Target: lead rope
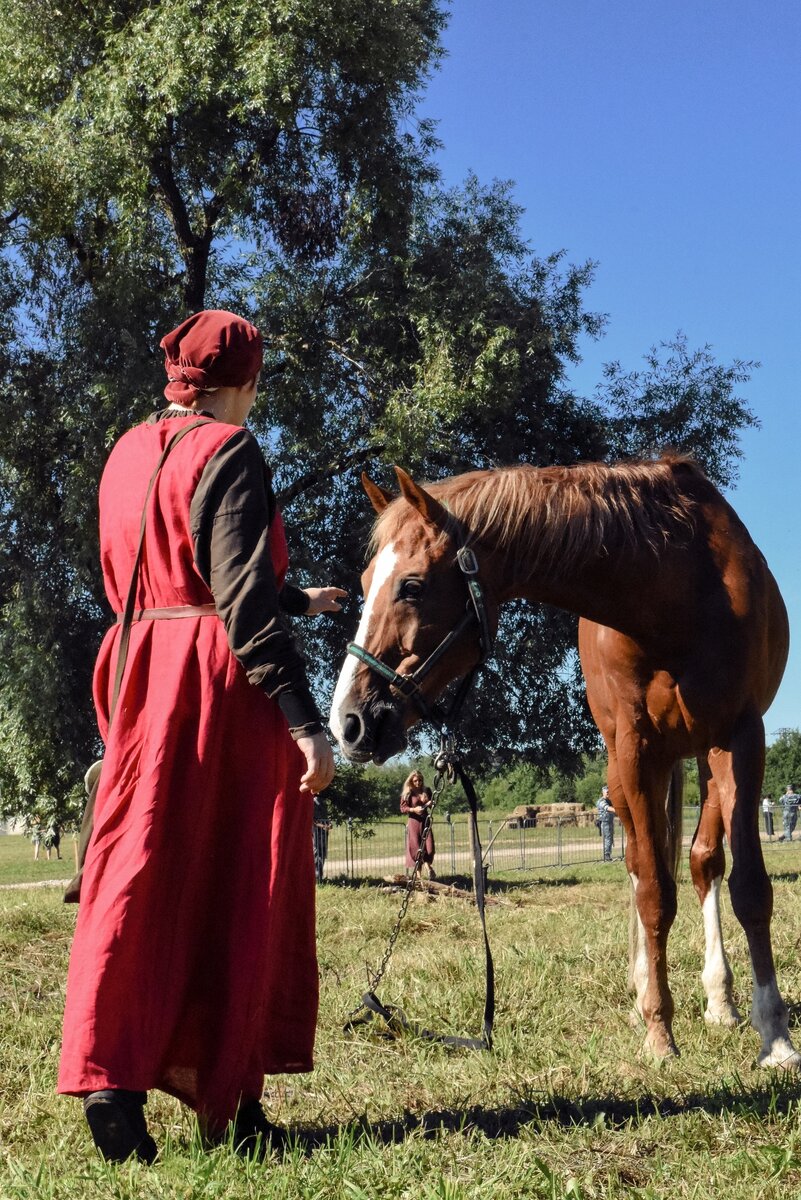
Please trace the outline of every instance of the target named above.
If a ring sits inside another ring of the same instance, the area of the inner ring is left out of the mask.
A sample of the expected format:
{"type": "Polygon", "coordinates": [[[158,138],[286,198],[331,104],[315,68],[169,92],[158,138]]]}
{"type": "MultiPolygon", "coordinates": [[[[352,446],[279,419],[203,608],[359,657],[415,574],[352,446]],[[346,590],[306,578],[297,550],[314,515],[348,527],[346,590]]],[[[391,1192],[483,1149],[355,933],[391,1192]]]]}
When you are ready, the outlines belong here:
{"type": "MultiPolygon", "coordinates": [[[[377,970],[373,971],[366,965],[368,989],[362,996],[361,1003],[349,1013],[344,1028],[344,1032],[352,1032],[356,1027],[370,1023],[375,1016],[380,1016],[387,1025],[389,1036],[409,1032],[418,1037],[443,1044],[474,1049],[491,1049],[495,1002],[494,993],[494,966],[486,928],[484,871],[478,825],[476,793],[471,781],[464,770],[452,735],[443,726],[440,730],[440,750],[434,760],[435,776],[431,802],[423,824],[419,848],[386,949],[377,970]],[[427,838],[432,826],[434,809],[446,785],[455,783],[457,777],[462,784],[470,806],[471,832],[474,860],[474,890],[484,938],[486,967],[486,988],[482,1035],[480,1039],[440,1035],[409,1021],[399,1007],[382,1003],[376,994],[387,970],[422,866],[427,838]]],[[[464,699],[466,692],[463,688],[460,701],[464,699]]]]}

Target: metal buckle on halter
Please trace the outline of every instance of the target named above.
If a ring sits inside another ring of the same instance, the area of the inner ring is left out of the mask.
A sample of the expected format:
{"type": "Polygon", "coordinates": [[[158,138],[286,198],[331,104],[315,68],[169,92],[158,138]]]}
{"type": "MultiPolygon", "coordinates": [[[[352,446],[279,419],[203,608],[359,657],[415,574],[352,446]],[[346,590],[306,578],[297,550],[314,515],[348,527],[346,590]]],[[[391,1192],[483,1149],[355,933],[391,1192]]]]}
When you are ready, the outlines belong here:
{"type": "Polygon", "coordinates": [[[456,777],[456,766],[459,760],[459,755],[456,748],[455,737],[444,722],[440,731],[440,749],[434,759],[434,768],[438,774],[446,777],[449,783],[454,784],[456,777]]]}
{"type": "Polygon", "coordinates": [[[456,555],[459,566],[463,573],[468,576],[477,576],[479,571],[478,563],[475,555],[473,551],[470,547],[465,546],[458,549],[456,555]]]}
{"type": "Polygon", "coordinates": [[[413,675],[402,675],[396,672],[395,679],[391,681],[391,686],[405,699],[415,699],[420,693],[418,683],[413,675]]]}

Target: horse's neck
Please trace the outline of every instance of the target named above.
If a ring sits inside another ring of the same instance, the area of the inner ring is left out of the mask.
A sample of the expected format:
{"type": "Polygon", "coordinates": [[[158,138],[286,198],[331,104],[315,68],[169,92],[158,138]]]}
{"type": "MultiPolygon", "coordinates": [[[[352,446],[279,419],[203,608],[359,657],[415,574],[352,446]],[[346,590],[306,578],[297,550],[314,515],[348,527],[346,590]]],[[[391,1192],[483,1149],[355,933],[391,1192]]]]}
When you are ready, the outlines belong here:
{"type": "Polygon", "coordinates": [[[590,552],[568,560],[559,552],[558,543],[550,554],[539,556],[532,568],[513,544],[505,552],[494,552],[488,565],[488,578],[494,579],[498,600],[524,599],[565,609],[603,625],[610,625],[636,637],[645,616],[650,628],[659,612],[668,602],[674,611],[682,605],[677,591],[665,596],[665,578],[652,549],[645,545],[639,547],[629,544],[616,550],[612,548],[602,556],[590,552]]]}

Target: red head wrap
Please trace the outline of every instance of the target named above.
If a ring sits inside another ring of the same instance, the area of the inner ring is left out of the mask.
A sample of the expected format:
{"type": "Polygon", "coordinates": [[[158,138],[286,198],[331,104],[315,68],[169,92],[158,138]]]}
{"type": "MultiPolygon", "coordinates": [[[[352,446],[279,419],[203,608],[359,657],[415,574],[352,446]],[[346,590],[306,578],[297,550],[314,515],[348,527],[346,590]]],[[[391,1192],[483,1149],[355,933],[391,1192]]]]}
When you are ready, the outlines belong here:
{"type": "Polygon", "coordinates": [[[263,344],[261,334],[252,324],[230,312],[222,310],[204,310],[193,315],[162,339],[160,344],[165,353],[165,366],[169,382],[164,393],[170,402],[190,406],[201,392],[228,386],[239,387],[253,379],[261,368],[263,359],[263,344]]]}

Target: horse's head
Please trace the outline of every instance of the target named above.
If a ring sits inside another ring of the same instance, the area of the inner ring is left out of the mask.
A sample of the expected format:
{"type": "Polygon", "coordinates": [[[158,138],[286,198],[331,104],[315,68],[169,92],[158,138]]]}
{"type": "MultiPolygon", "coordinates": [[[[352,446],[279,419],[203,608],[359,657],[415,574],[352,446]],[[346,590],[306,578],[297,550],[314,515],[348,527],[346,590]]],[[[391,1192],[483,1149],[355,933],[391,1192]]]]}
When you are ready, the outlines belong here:
{"type": "Polygon", "coordinates": [[[432,705],[450,681],[467,673],[483,656],[480,622],[471,608],[465,567],[458,562],[462,531],[443,503],[396,467],[401,496],[394,498],[363,475],[363,485],[378,515],[374,539],[376,552],[362,578],[365,604],[354,644],[373,665],[351,652],[342,669],[332,701],[331,728],[347,758],[356,761],[382,762],[406,747],[406,730],[420,718],[420,701],[432,705]],[[388,675],[410,677],[418,672],[414,697],[388,675]],[[456,636],[442,648],[443,641],[456,630],[456,636]],[[385,669],[383,674],[376,668],[375,661],[385,669]]]}

